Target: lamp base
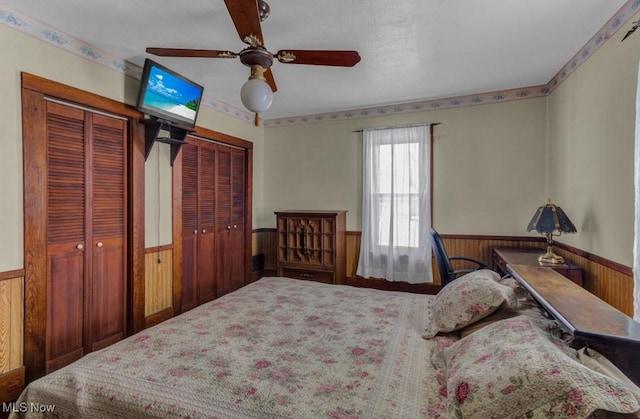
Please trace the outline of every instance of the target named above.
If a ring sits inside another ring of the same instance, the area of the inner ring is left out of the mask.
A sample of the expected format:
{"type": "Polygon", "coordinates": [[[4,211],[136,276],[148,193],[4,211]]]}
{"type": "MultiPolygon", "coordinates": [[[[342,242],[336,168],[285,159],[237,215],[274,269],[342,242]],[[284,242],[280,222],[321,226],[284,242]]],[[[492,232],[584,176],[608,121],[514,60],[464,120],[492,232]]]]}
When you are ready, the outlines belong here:
{"type": "Polygon", "coordinates": [[[558,264],[564,263],[564,258],[560,256],[555,254],[552,249],[552,246],[548,246],[547,249],[546,253],[541,255],[538,258],[539,263],[558,264]]]}

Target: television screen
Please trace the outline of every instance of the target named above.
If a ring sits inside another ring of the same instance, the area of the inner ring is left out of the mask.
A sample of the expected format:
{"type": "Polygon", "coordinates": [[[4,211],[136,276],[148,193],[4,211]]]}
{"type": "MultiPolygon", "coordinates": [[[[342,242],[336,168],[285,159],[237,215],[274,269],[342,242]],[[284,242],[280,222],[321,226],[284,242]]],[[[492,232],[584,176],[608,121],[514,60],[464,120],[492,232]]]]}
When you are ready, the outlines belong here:
{"type": "Polygon", "coordinates": [[[146,58],[142,75],[137,105],[137,109],[146,114],[171,122],[194,128],[203,92],[203,87],[151,60],[146,58]]]}

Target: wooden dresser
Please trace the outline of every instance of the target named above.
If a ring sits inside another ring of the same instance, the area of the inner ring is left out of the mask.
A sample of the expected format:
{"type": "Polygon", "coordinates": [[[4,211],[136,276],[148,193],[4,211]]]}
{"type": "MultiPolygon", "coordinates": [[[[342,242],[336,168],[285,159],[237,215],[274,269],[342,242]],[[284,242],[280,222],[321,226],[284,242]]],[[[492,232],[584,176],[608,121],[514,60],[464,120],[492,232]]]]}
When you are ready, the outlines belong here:
{"type": "Polygon", "coordinates": [[[275,212],[277,219],[277,275],[280,276],[329,283],[344,284],[346,272],[346,211],[289,211],[275,212]]]}

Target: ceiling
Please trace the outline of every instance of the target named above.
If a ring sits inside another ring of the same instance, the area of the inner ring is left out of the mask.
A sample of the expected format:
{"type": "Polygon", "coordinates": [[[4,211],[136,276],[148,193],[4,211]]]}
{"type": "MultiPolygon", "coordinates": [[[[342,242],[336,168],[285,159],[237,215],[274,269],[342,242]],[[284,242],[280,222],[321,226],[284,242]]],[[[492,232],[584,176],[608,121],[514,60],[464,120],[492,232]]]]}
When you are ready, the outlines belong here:
{"type": "MultiPolygon", "coordinates": [[[[359,51],[362,61],[352,68],[285,64],[274,62],[272,70],[278,89],[272,105],[261,117],[271,119],[391,105],[547,84],[612,17],[625,4],[625,0],[387,0],[365,1],[325,0],[321,1],[285,0],[268,0],[272,14],[261,24],[265,45],[273,53],[283,49],[342,49],[359,51]]],[[[88,44],[97,50],[106,52],[139,66],[149,57],[205,86],[205,95],[220,102],[241,109],[240,88],[249,76],[249,70],[238,59],[176,58],[155,57],[145,53],[145,47],[216,49],[238,52],[246,46],[239,38],[223,0],[0,0],[1,5],[88,44]]]]}

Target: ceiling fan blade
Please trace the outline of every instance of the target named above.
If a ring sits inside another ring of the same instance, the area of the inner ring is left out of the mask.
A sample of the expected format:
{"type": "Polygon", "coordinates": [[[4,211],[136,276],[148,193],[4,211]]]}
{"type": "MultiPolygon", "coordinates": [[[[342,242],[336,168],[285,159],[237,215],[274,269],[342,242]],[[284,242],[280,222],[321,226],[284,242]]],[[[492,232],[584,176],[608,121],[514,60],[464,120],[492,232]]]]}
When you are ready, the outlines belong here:
{"type": "Polygon", "coordinates": [[[277,88],[274,77],[270,68],[269,68],[264,71],[263,75],[265,78],[267,83],[271,88],[271,89],[274,93],[277,92],[277,88]]]}
{"type": "Polygon", "coordinates": [[[159,48],[146,48],[146,52],[157,56],[178,57],[214,58],[234,58],[238,55],[234,52],[228,51],[216,50],[194,49],[159,48]]]}
{"type": "Polygon", "coordinates": [[[248,36],[256,38],[260,46],[264,46],[264,42],[262,34],[257,2],[256,0],[225,0],[225,3],[240,38],[243,42],[251,44],[251,42],[246,40],[248,36]]]}
{"type": "Polygon", "coordinates": [[[279,50],[276,57],[280,62],[285,63],[299,64],[332,66],[353,67],[362,59],[357,51],[342,51],[320,50],[279,50]]]}

